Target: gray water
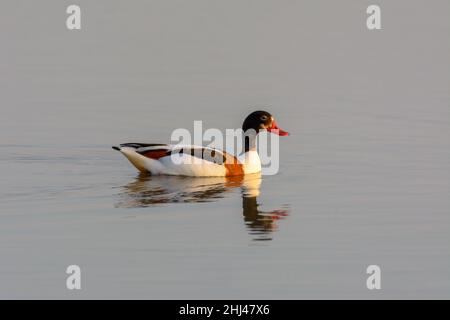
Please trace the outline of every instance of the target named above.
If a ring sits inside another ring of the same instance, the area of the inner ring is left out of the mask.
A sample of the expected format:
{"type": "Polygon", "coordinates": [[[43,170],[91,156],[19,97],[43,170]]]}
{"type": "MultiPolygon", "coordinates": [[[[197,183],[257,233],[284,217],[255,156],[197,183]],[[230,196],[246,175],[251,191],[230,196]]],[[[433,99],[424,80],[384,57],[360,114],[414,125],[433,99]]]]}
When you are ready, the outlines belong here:
{"type": "Polygon", "coordinates": [[[2,1],[0,13],[0,174],[0,298],[204,298],[288,298],[450,298],[450,161],[450,26],[448,1],[376,1],[382,7],[382,30],[368,31],[365,25],[367,1],[76,1],[82,7],[82,31],[69,31],[65,27],[67,1],[14,1],[2,1]],[[238,128],[249,111],[266,108],[291,135],[280,140],[280,173],[262,177],[258,198],[247,195],[242,181],[204,180],[141,176],[111,145],[130,141],[168,143],[173,128],[192,129],[194,120],[202,120],[207,128],[238,128]],[[82,290],[66,290],[66,267],[73,264],[81,266],[82,290]],[[366,289],[366,267],[373,264],[381,266],[381,290],[366,289]]]}

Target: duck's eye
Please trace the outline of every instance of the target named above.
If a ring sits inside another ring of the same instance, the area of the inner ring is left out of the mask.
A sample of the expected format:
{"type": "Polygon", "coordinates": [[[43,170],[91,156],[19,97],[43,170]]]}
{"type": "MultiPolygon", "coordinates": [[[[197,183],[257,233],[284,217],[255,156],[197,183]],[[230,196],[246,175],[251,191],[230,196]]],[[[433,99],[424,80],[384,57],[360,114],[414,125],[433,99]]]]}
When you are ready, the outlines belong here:
{"type": "Polygon", "coordinates": [[[265,121],[268,119],[267,115],[262,115],[260,118],[260,120],[265,121]]]}

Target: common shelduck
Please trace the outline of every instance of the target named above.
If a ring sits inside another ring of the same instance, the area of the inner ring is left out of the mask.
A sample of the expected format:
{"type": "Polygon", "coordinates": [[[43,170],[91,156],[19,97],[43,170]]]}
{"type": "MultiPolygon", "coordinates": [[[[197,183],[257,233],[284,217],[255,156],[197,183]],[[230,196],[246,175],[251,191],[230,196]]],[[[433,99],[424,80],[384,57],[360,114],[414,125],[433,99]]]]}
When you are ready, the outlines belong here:
{"type": "Polygon", "coordinates": [[[237,176],[247,174],[257,173],[261,171],[261,163],[260,158],[256,149],[256,135],[261,131],[266,130],[272,133],[282,136],[287,136],[289,133],[280,129],[272,115],[265,111],[255,111],[246,117],[241,128],[245,134],[244,153],[238,156],[235,156],[223,151],[207,147],[190,145],[186,146],[161,144],[129,143],[120,144],[119,147],[113,145],[113,149],[120,151],[139,171],[149,173],[153,175],[174,175],[198,177],[227,176],[237,176]]]}

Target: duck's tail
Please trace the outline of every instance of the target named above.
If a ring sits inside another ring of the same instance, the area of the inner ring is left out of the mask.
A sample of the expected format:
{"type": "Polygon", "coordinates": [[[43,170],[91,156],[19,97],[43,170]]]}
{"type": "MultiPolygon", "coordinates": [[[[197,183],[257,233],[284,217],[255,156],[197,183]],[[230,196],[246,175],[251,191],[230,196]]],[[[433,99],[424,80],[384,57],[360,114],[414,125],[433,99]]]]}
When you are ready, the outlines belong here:
{"type": "Polygon", "coordinates": [[[150,172],[147,168],[146,164],[148,160],[147,158],[140,154],[135,151],[137,149],[130,147],[124,147],[112,146],[112,149],[116,150],[120,152],[141,172],[146,173],[150,173],[150,172]]]}

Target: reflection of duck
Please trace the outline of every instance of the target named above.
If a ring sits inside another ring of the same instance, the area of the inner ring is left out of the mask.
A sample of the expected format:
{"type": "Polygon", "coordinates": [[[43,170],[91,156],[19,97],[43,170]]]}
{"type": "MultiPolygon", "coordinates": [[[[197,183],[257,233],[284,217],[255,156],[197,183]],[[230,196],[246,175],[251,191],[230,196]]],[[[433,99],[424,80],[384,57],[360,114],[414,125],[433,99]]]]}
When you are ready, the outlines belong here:
{"type": "Polygon", "coordinates": [[[243,181],[242,188],[243,211],[244,219],[250,233],[254,236],[254,240],[271,240],[271,233],[277,230],[278,227],[276,221],[288,216],[288,209],[282,209],[270,211],[260,211],[258,208],[257,198],[260,193],[261,177],[253,178],[251,179],[247,179],[243,181]]]}
{"type": "Polygon", "coordinates": [[[271,240],[271,233],[277,229],[276,221],[288,216],[288,210],[277,210],[265,212],[259,210],[257,200],[260,192],[261,178],[260,174],[249,175],[245,176],[204,178],[176,177],[178,176],[169,177],[151,176],[141,174],[132,182],[122,187],[122,191],[118,195],[120,199],[115,206],[125,208],[147,207],[167,203],[185,203],[212,202],[225,197],[229,193],[236,188],[240,187],[242,191],[243,211],[244,221],[251,235],[254,236],[254,240],[271,240]]]}
{"type": "Polygon", "coordinates": [[[156,204],[171,203],[184,203],[207,202],[216,201],[217,199],[224,198],[226,193],[241,185],[242,177],[223,177],[195,178],[176,176],[169,176],[165,177],[159,176],[152,176],[144,174],[140,174],[134,181],[122,187],[123,191],[119,195],[121,199],[117,205],[119,207],[148,207],[156,204]]]}

